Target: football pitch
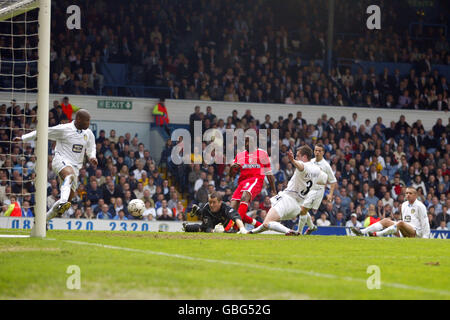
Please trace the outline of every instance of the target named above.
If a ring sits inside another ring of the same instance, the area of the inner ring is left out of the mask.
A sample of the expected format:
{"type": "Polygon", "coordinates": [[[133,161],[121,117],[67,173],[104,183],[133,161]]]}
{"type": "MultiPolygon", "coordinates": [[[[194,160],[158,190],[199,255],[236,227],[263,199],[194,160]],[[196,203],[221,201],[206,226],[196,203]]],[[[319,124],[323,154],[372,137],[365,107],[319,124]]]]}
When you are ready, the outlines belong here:
{"type": "MultiPolygon", "coordinates": [[[[175,299],[179,300],[212,299],[236,300],[271,299],[280,300],[295,299],[450,299],[450,244],[449,240],[317,236],[289,237],[273,235],[202,234],[131,232],[56,231],[50,230],[46,239],[16,238],[0,238],[0,299],[175,299]],[[376,288],[376,279],[380,279],[380,289],[376,288]],[[80,285],[80,289],[72,288],[76,283],[80,285]]],[[[30,234],[15,230],[0,230],[0,234],[30,234]]]]}

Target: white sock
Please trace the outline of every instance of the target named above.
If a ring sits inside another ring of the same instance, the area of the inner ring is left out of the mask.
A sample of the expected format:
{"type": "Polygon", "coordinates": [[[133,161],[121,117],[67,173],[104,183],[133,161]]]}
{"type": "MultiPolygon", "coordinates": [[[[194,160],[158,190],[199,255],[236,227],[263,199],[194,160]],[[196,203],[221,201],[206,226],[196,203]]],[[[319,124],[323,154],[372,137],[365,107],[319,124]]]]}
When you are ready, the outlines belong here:
{"type": "Polygon", "coordinates": [[[284,226],[281,223],[273,221],[268,224],[268,229],[278,232],[282,233],[286,233],[290,231],[290,229],[284,226]]]}
{"type": "Polygon", "coordinates": [[[72,181],[73,177],[72,175],[68,175],[64,180],[61,186],[61,202],[65,203],[66,202],[68,201],[70,194],[72,181]]]}
{"type": "Polygon", "coordinates": [[[252,219],[252,225],[255,226],[257,222],[255,219],[252,219]]]}
{"type": "Polygon", "coordinates": [[[397,233],[397,225],[395,224],[381,231],[377,232],[376,233],[377,236],[382,236],[389,235],[397,233]]]}
{"type": "Polygon", "coordinates": [[[263,232],[267,230],[262,223],[260,226],[255,228],[251,230],[252,234],[255,234],[263,232]]]}
{"type": "Polygon", "coordinates": [[[300,215],[299,219],[298,228],[298,233],[299,231],[302,235],[303,234],[303,230],[305,225],[307,222],[307,216],[305,215],[300,215]]]}
{"type": "Polygon", "coordinates": [[[306,216],[307,220],[306,218],[306,222],[309,228],[315,227],[314,226],[314,224],[313,223],[310,215],[309,212],[308,212],[306,216]]]}
{"type": "Polygon", "coordinates": [[[364,234],[368,234],[370,232],[377,232],[383,230],[383,227],[380,222],[376,222],[378,223],[373,224],[370,226],[360,231],[364,234]]]}
{"type": "Polygon", "coordinates": [[[47,213],[46,216],[46,220],[48,221],[52,219],[57,215],[57,211],[56,209],[61,202],[61,199],[57,201],[54,204],[47,213]]]}

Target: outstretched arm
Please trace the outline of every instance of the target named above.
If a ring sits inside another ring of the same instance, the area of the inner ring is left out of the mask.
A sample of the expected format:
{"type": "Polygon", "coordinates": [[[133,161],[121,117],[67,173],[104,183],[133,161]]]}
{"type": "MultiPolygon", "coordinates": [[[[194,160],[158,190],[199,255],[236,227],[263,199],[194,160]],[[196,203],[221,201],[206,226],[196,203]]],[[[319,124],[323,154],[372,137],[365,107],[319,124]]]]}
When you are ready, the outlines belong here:
{"type": "Polygon", "coordinates": [[[288,156],[288,157],[290,161],[299,171],[303,171],[304,169],[304,167],[303,162],[299,161],[296,161],[294,157],[293,152],[290,150],[289,149],[288,156]]]}

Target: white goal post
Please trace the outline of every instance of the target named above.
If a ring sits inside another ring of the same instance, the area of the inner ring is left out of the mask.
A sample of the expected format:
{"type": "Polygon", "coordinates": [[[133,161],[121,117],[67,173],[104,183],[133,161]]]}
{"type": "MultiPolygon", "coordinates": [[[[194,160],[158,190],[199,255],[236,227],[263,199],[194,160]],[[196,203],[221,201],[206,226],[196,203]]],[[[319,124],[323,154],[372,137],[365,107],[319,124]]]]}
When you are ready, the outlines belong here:
{"type": "MultiPolygon", "coordinates": [[[[48,124],[49,102],[50,60],[51,4],[51,0],[0,0],[0,21],[3,23],[11,23],[11,30],[14,30],[12,24],[22,22],[26,23],[27,12],[34,9],[39,8],[38,23],[38,45],[37,107],[37,138],[35,151],[36,155],[36,176],[35,187],[36,191],[35,198],[35,223],[30,236],[42,238],[46,236],[46,220],[47,178],[48,150],[48,124]]],[[[14,81],[11,89],[12,97],[14,96],[14,92],[19,90],[14,87],[14,81]]],[[[15,76],[14,67],[10,75],[13,80],[15,76]]],[[[25,84],[25,88],[19,88],[24,91],[26,96],[28,89],[25,84]]],[[[10,35],[12,40],[16,36],[12,31],[10,35]]],[[[14,53],[15,48],[11,48],[14,53]]],[[[16,61],[12,61],[13,66],[16,61]]]]}

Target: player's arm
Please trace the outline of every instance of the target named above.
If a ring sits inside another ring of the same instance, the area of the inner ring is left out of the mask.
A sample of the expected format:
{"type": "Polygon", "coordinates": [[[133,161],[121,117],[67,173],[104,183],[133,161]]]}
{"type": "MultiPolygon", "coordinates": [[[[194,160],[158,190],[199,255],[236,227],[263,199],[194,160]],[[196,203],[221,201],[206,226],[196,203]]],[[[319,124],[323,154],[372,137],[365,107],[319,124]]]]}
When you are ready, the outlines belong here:
{"type": "Polygon", "coordinates": [[[276,195],[277,193],[275,182],[275,178],[273,174],[269,174],[268,176],[267,174],[267,178],[269,182],[269,184],[273,193],[273,195],[276,195]]]}
{"type": "Polygon", "coordinates": [[[88,131],[88,141],[86,151],[87,157],[88,155],[89,162],[93,165],[97,166],[98,164],[98,162],[96,158],[96,149],[95,138],[92,132],[90,131],[88,131]]]}
{"type": "Polygon", "coordinates": [[[334,192],[336,188],[337,184],[337,182],[333,183],[331,183],[330,186],[330,191],[328,195],[327,196],[327,200],[331,202],[333,199],[334,192]]]}
{"type": "Polygon", "coordinates": [[[296,161],[294,157],[293,153],[290,149],[288,153],[288,158],[290,161],[295,167],[297,169],[302,172],[304,170],[304,166],[303,162],[299,161],[296,161]]]}
{"type": "Polygon", "coordinates": [[[240,165],[237,163],[235,163],[231,165],[229,173],[230,177],[234,179],[234,178],[239,170],[240,169],[240,165]]]}
{"type": "MultiPolygon", "coordinates": [[[[50,127],[48,129],[48,140],[57,140],[63,137],[64,133],[64,125],[56,125],[58,126],[50,127]]],[[[12,140],[15,142],[28,142],[36,139],[37,137],[37,131],[35,130],[33,131],[23,135],[20,137],[16,137],[12,140]]]]}
{"type": "Polygon", "coordinates": [[[263,152],[259,154],[261,154],[261,161],[263,166],[264,174],[267,178],[271,189],[274,196],[277,194],[276,186],[275,182],[276,180],[273,174],[269,156],[268,155],[266,151],[263,152]]]}
{"type": "Polygon", "coordinates": [[[191,211],[189,213],[190,217],[195,217],[193,216],[201,217],[203,215],[203,211],[208,204],[206,203],[201,207],[195,204],[192,207],[191,211]]]}
{"type": "Polygon", "coordinates": [[[230,168],[229,175],[233,180],[234,178],[241,167],[241,166],[238,162],[238,156],[237,154],[233,162],[233,163],[230,168]]]}
{"type": "Polygon", "coordinates": [[[422,233],[422,238],[430,238],[430,226],[426,209],[427,208],[423,205],[424,206],[420,206],[420,217],[422,233]]]}
{"type": "Polygon", "coordinates": [[[328,195],[327,196],[327,200],[331,202],[333,199],[334,192],[337,187],[337,181],[335,176],[330,166],[327,166],[328,172],[326,172],[326,173],[328,177],[328,183],[330,186],[330,191],[328,195]]]}

